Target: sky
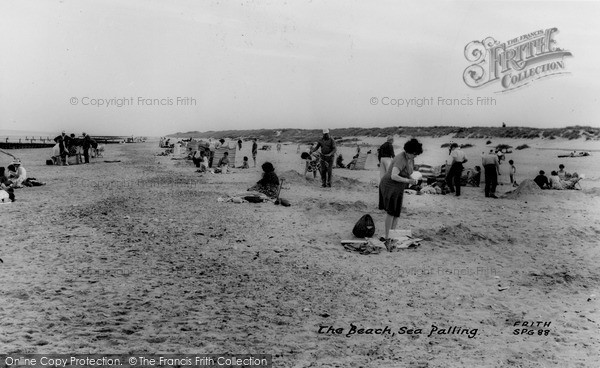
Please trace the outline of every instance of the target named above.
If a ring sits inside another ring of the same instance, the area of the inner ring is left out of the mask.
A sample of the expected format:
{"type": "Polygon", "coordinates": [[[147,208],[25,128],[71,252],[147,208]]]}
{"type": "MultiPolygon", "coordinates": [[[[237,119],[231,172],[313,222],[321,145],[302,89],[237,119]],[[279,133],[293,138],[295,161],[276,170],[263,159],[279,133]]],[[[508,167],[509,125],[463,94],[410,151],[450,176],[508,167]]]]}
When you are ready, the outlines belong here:
{"type": "Polygon", "coordinates": [[[578,125],[600,126],[600,47],[600,3],[565,1],[440,1],[348,0],[276,1],[30,0],[0,1],[0,129],[43,132],[84,131],[93,134],[159,136],[177,132],[243,129],[327,128],[450,125],[463,126],[524,126],[544,128],[578,125]],[[561,74],[535,80],[519,88],[506,91],[498,80],[477,88],[468,87],[462,75],[472,63],[464,56],[467,44],[492,37],[500,43],[540,30],[556,28],[553,45],[572,54],[561,58],[561,74]]]}

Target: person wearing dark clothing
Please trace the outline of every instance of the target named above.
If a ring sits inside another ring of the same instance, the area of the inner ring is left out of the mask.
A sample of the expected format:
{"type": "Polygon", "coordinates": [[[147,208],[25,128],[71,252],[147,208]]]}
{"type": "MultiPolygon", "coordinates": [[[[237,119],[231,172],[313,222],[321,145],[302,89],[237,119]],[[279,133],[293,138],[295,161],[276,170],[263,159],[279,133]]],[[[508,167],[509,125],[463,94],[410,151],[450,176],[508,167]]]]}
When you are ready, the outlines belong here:
{"type": "Polygon", "coordinates": [[[329,130],[324,128],[323,133],[323,138],[317,142],[317,145],[311,149],[311,154],[320,148],[321,150],[320,160],[321,166],[320,170],[322,183],[322,187],[331,187],[333,164],[334,166],[334,159],[336,151],[337,151],[335,142],[329,135],[329,130]]]}
{"type": "Polygon", "coordinates": [[[255,138],[253,141],[252,148],[252,156],[254,164],[254,167],[256,167],[256,159],[258,148],[257,142],[255,138]]]}
{"type": "Polygon", "coordinates": [[[55,142],[59,144],[60,154],[63,165],[68,165],[68,148],[70,144],[70,139],[63,130],[61,134],[54,139],[55,142]]]}
{"type": "Polygon", "coordinates": [[[448,173],[447,180],[447,184],[451,192],[455,192],[456,196],[460,196],[461,192],[461,180],[463,168],[463,163],[467,162],[466,156],[459,147],[457,143],[452,143],[450,147],[450,156],[452,157],[452,161],[450,169],[448,173]]]}
{"type": "Polygon", "coordinates": [[[485,197],[496,198],[498,197],[495,194],[496,188],[498,184],[498,175],[500,175],[498,158],[497,157],[493,150],[490,150],[489,154],[483,156],[482,160],[482,164],[484,168],[485,185],[484,189],[485,197]]]}
{"type": "Polygon", "coordinates": [[[534,182],[542,189],[548,189],[550,188],[550,184],[549,180],[545,175],[545,173],[542,169],[539,173],[539,175],[534,178],[534,182]]]}
{"type": "Polygon", "coordinates": [[[261,167],[263,171],[263,175],[261,179],[252,187],[247,190],[250,191],[257,191],[266,195],[271,198],[277,198],[280,183],[279,179],[275,172],[274,166],[269,162],[264,162],[261,167]]]}
{"type": "Polygon", "coordinates": [[[242,148],[242,143],[243,143],[241,139],[240,139],[237,141],[238,145],[240,151],[242,148]]]}
{"type": "Polygon", "coordinates": [[[85,133],[83,133],[83,138],[84,136],[82,143],[84,157],[84,161],[87,165],[89,162],[89,150],[91,147],[91,140],[90,136],[85,133]]]}
{"type": "Polygon", "coordinates": [[[404,151],[394,158],[384,177],[380,180],[379,187],[379,209],[386,211],[385,226],[385,241],[386,247],[390,250],[389,246],[391,241],[389,237],[390,230],[396,229],[403,205],[403,198],[404,190],[411,185],[417,185],[420,181],[411,177],[414,167],[414,158],[423,152],[422,144],[415,139],[412,139],[404,144],[404,151]]]}
{"type": "Polygon", "coordinates": [[[378,159],[380,171],[380,181],[387,172],[391,164],[392,160],[395,156],[393,145],[394,140],[393,136],[388,136],[386,142],[382,144],[378,150],[377,149],[378,155],[378,159]]]}
{"type": "Polygon", "coordinates": [[[339,168],[344,168],[346,167],[343,162],[343,157],[341,154],[337,156],[336,162],[336,166],[339,168]]]}

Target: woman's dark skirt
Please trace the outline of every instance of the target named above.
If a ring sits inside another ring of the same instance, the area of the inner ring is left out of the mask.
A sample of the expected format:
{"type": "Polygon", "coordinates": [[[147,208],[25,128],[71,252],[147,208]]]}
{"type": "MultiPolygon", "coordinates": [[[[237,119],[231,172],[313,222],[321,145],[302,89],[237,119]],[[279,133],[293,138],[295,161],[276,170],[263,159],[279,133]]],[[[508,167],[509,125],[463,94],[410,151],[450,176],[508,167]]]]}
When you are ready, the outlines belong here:
{"type": "Polygon", "coordinates": [[[379,209],[384,210],[391,216],[395,217],[399,217],[401,212],[404,191],[406,184],[395,181],[385,176],[381,181],[379,187],[379,209]]]}

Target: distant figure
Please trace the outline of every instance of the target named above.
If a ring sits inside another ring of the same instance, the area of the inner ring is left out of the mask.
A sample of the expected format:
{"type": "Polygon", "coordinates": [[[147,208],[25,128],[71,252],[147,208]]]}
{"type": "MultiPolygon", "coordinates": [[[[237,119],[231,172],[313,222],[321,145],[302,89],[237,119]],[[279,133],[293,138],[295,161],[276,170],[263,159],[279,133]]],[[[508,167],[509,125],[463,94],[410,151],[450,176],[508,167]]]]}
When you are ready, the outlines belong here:
{"type": "MultiPolygon", "coordinates": [[[[380,146],[377,151],[378,152],[378,156],[380,175],[380,181],[386,173],[387,173],[388,169],[391,164],[392,160],[395,156],[393,145],[394,140],[393,136],[388,136],[385,143],[380,146]]],[[[360,152],[360,147],[357,146],[357,154],[361,153],[360,152]]]]}
{"type": "Polygon", "coordinates": [[[504,129],[506,126],[506,125],[503,121],[502,126],[504,129]]]}
{"type": "Polygon", "coordinates": [[[223,157],[219,160],[218,165],[219,169],[220,167],[223,173],[227,172],[227,169],[229,165],[229,161],[228,152],[224,152],[223,157]]]}
{"type": "Polygon", "coordinates": [[[239,150],[243,149],[242,148],[242,146],[243,142],[241,138],[239,140],[238,138],[238,142],[237,140],[239,150]]]}
{"type": "Polygon", "coordinates": [[[20,161],[14,160],[8,167],[8,178],[11,182],[11,188],[23,188],[23,183],[27,178],[26,170],[22,167],[20,161]]]}
{"type": "Polygon", "coordinates": [[[66,135],[65,131],[62,131],[61,135],[57,136],[54,140],[59,146],[61,159],[64,166],[68,166],[68,150],[69,142],[70,138],[66,135]]]}
{"type": "Polygon", "coordinates": [[[83,134],[82,132],[83,138],[82,146],[83,148],[84,162],[85,164],[89,164],[89,157],[90,159],[89,151],[91,147],[91,138],[84,132],[83,134]]]}
{"type": "Polygon", "coordinates": [[[565,166],[562,164],[560,164],[559,167],[559,169],[557,173],[558,177],[562,180],[565,180],[569,175],[565,170],[565,166]]]}
{"type": "Polygon", "coordinates": [[[509,172],[509,176],[511,185],[516,186],[518,186],[515,179],[516,171],[516,167],[514,166],[514,162],[513,160],[509,160],[509,166],[510,164],[509,172]]]}
{"type": "Polygon", "coordinates": [[[252,156],[254,164],[254,167],[256,167],[256,158],[258,149],[257,140],[255,139],[253,139],[252,150],[252,156]]]}
{"type": "Polygon", "coordinates": [[[198,149],[193,153],[192,158],[192,160],[195,166],[199,168],[203,158],[203,151],[199,149],[198,149]]]}
{"type": "Polygon", "coordinates": [[[498,159],[496,154],[491,149],[488,154],[482,157],[482,166],[484,167],[485,185],[484,194],[485,192],[485,197],[494,198],[498,198],[495,194],[496,189],[498,182],[498,177],[500,174],[498,159]]]}
{"type": "Polygon", "coordinates": [[[305,163],[304,178],[306,178],[306,175],[309,171],[313,173],[313,178],[316,179],[317,172],[319,169],[319,159],[314,155],[316,154],[311,154],[309,149],[308,151],[301,154],[301,158],[305,160],[305,163]]]}
{"type": "Polygon", "coordinates": [[[504,154],[501,150],[497,150],[496,152],[498,160],[498,162],[500,165],[505,158],[504,154]]]}
{"type": "Polygon", "coordinates": [[[542,170],[540,170],[538,175],[534,178],[534,182],[542,189],[549,189],[550,187],[550,183],[548,177],[545,176],[545,172],[542,170]]]}
{"type": "Polygon", "coordinates": [[[461,178],[463,169],[463,163],[467,162],[466,156],[459,147],[457,143],[452,143],[450,147],[450,155],[452,159],[451,166],[448,173],[447,180],[447,184],[451,193],[456,192],[455,196],[460,196],[461,189],[461,178]]]}
{"type": "Polygon", "coordinates": [[[241,169],[249,169],[248,157],[244,155],[243,160],[242,166],[238,167],[241,169]]]}
{"type": "Polygon", "coordinates": [[[480,186],[481,174],[481,167],[479,166],[475,166],[474,170],[469,173],[469,176],[467,180],[467,183],[474,186],[474,187],[478,187],[480,186]]]}
{"type": "Polygon", "coordinates": [[[346,167],[347,168],[353,170],[354,170],[356,165],[359,154],[356,154],[350,162],[346,167]]]}
{"type": "Polygon", "coordinates": [[[280,153],[282,145],[281,146],[281,141],[278,141],[277,145],[276,146],[277,152],[280,153]]]}
{"type": "Polygon", "coordinates": [[[576,189],[576,185],[582,178],[576,172],[564,179],[560,179],[559,173],[555,171],[552,171],[549,181],[550,181],[550,188],[559,190],[570,189],[576,189]]]}
{"type": "Polygon", "coordinates": [[[209,155],[208,159],[209,163],[209,167],[213,168],[212,167],[213,165],[213,161],[216,148],[215,142],[211,139],[213,138],[209,138],[209,155]]]}
{"type": "Polygon", "coordinates": [[[280,182],[278,177],[275,173],[274,166],[270,162],[266,162],[262,164],[263,175],[261,179],[252,187],[247,190],[250,191],[257,191],[266,195],[271,198],[276,198],[277,196],[280,182]]]}
{"type": "Polygon", "coordinates": [[[331,187],[332,175],[335,154],[337,150],[335,142],[329,135],[329,129],[323,129],[323,135],[322,139],[318,141],[316,146],[311,149],[311,154],[320,148],[321,152],[320,158],[321,172],[322,188],[331,187]]]}
{"type": "Polygon", "coordinates": [[[15,202],[15,197],[13,188],[11,186],[12,182],[9,180],[4,167],[0,167],[0,191],[3,191],[2,196],[2,201],[4,201],[4,197],[7,197],[11,202],[15,202]]]}
{"type": "Polygon", "coordinates": [[[345,168],[345,166],[343,162],[343,157],[341,154],[337,156],[336,163],[336,167],[339,168],[345,168]]]}
{"type": "Polygon", "coordinates": [[[208,157],[204,151],[201,151],[200,156],[201,157],[199,167],[200,172],[203,172],[208,171],[208,170],[210,166],[208,157]]]}

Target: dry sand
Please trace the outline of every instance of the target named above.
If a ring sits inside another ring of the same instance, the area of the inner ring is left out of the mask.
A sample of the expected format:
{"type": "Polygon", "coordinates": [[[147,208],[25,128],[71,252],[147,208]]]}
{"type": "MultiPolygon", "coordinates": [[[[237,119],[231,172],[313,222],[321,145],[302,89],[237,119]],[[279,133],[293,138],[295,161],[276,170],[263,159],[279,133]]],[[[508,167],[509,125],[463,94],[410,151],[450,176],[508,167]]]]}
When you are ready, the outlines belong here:
{"type": "MultiPolygon", "coordinates": [[[[548,173],[562,162],[568,170],[586,174],[582,191],[544,191],[538,194],[523,190],[507,199],[484,199],[483,188],[463,188],[464,196],[407,195],[399,226],[424,239],[420,248],[368,256],[347,252],[339,240],[352,238],[351,229],[360,215],[371,212],[376,222],[378,236],[382,235],[384,214],[377,209],[377,169],[371,159],[365,171],[334,170],[333,189],[320,189],[318,180],[304,180],[296,144],[285,144],[282,152],[259,150],[259,164],[270,159],[287,183],[281,195],[293,204],[289,207],[261,204],[217,202],[217,198],[243,191],[260,178],[258,167],[223,175],[198,174],[190,162],[155,156],[160,150],[156,142],[107,146],[105,159],[122,161],[65,167],[44,166],[47,150],[15,150],[30,175],[48,183],[45,187],[18,189],[16,203],[0,206],[2,222],[2,288],[0,344],[6,353],[273,353],[275,367],[596,367],[600,359],[599,308],[600,162],[596,156],[558,160],[556,151],[535,148],[599,149],[598,142],[572,141],[499,141],[493,143],[528,144],[533,147],[507,156],[517,161],[518,179],[533,178],[540,168],[548,173]],[[393,334],[346,336],[351,326],[376,329],[389,327],[393,334]],[[549,327],[533,327],[534,335],[513,334],[523,321],[550,322],[549,327]],[[434,324],[438,329],[458,328],[478,331],[475,336],[430,333],[434,324]],[[343,335],[319,333],[320,325],[343,329],[343,335]],[[399,334],[402,327],[421,330],[422,334],[399,334]]],[[[426,151],[416,162],[440,165],[448,151],[439,147],[450,138],[424,138],[426,151]]],[[[472,166],[479,163],[485,140],[456,140],[477,145],[465,150],[472,166]]],[[[341,147],[347,163],[355,148],[341,147]]],[[[249,153],[250,143],[246,143],[238,160],[249,153]]],[[[505,184],[498,189],[502,193],[512,188],[505,184]]],[[[383,140],[364,139],[376,146],[383,140]]]]}

